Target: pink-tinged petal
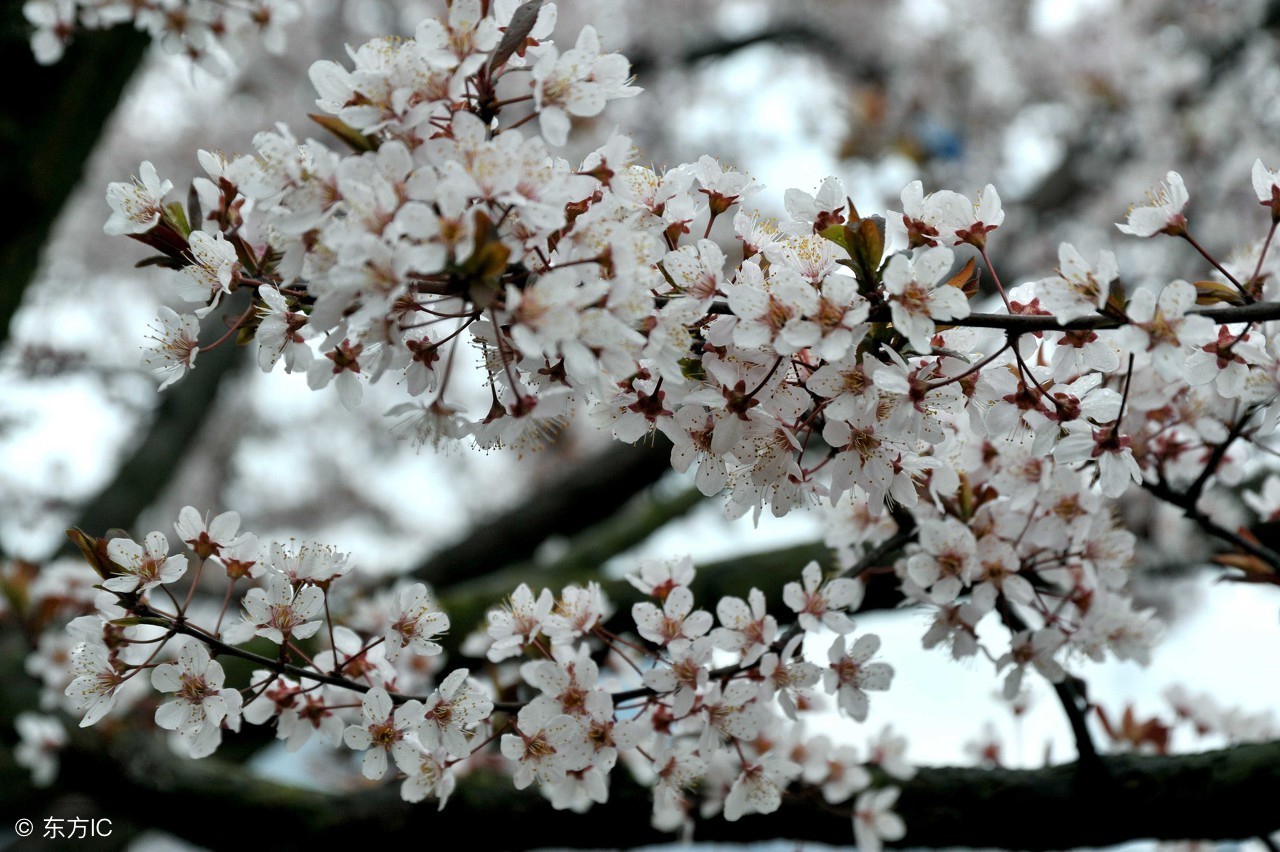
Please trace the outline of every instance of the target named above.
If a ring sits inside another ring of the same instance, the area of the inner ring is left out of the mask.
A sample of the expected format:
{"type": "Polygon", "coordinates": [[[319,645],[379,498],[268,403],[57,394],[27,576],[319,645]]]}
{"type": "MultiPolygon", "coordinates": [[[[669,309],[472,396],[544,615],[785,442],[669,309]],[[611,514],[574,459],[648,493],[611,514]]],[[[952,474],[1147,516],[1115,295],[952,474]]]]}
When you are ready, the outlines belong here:
{"type": "Polygon", "coordinates": [[[883,839],[890,841],[896,841],[901,839],[905,836],[906,828],[905,823],[899,815],[892,813],[884,813],[877,819],[877,829],[883,839]]]}
{"type": "Polygon", "coordinates": [[[824,595],[830,607],[838,609],[853,609],[860,605],[865,593],[863,584],[859,581],[847,578],[837,578],[828,583],[824,591],[824,595]]]}
{"type": "MultiPolygon", "coordinates": [[[[392,745],[391,754],[396,764],[403,772],[406,766],[412,769],[418,767],[418,748],[412,742],[401,740],[392,745]]],[[[379,749],[383,753],[385,758],[385,750],[379,749]]],[[[372,752],[366,752],[366,761],[367,755],[372,752]]]]}
{"type": "Polygon", "coordinates": [[[1182,210],[1189,201],[1189,194],[1185,188],[1185,184],[1179,173],[1171,171],[1166,174],[1166,180],[1168,188],[1168,203],[1171,208],[1178,211],[1182,210]]]}
{"type": "Polygon", "coordinates": [[[291,636],[296,639],[306,639],[314,635],[323,624],[319,621],[309,621],[291,628],[291,636]]]}
{"type": "Polygon", "coordinates": [[[209,532],[210,538],[220,543],[225,544],[235,537],[240,525],[240,515],[232,510],[218,515],[212,520],[209,526],[209,532]]]}
{"type": "Polygon", "coordinates": [[[742,599],[734,597],[725,597],[717,605],[717,614],[721,623],[727,626],[738,628],[743,624],[750,621],[752,617],[750,608],[742,599]]]}
{"type": "Polygon", "coordinates": [[[188,566],[188,561],[186,555],[179,555],[167,558],[157,576],[160,584],[166,584],[174,582],[181,578],[186,573],[188,566]]]}
{"type": "Polygon", "coordinates": [[[132,540],[124,538],[116,538],[110,540],[107,545],[107,552],[110,559],[114,562],[121,565],[128,565],[141,559],[143,554],[143,548],[132,540]]]}
{"type": "Polygon", "coordinates": [[[914,180],[905,186],[900,195],[900,199],[904,208],[903,212],[913,218],[921,218],[924,196],[922,181],[914,180]]]}
{"type": "MultiPolygon", "coordinates": [[[[106,695],[100,694],[91,699],[85,709],[85,714],[78,727],[88,727],[94,724],[102,718],[114,707],[116,696],[114,691],[106,695]]],[[[68,686],[68,694],[70,694],[70,688],[68,686]]]]}
{"type": "Polygon", "coordinates": [[[145,548],[148,554],[158,558],[167,556],[169,548],[167,538],[162,532],[154,531],[145,536],[145,548]]]}
{"type": "Polygon", "coordinates": [[[663,608],[667,616],[674,619],[680,619],[687,616],[693,608],[694,596],[687,586],[676,586],[669,593],[663,608]]]}
{"type": "Polygon", "coordinates": [[[1158,301],[1159,308],[1167,316],[1182,316],[1190,308],[1196,304],[1196,288],[1188,282],[1181,280],[1175,280],[1167,285],[1161,292],[1158,301]]]}
{"type": "Polygon", "coordinates": [[[197,641],[188,641],[179,652],[179,664],[188,672],[194,674],[203,674],[210,662],[210,656],[204,645],[197,641]]]}
{"type": "Polygon", "coordinates": [[[185,541],[198,538],[200,533],[204,530],[203,520],[197,510],[191,506],[185,506],[180,511],[178,520],[175,524],[175,531],[181,540],[185,541]]]}
{"type": "Polygon", "coordinates": [[[805,594],[799,583],[791,582],[784,586],[782,598],[785,604],[792,610],[796,612],[801,612],[807,605],[805,594]]]}
{"type": "Polygon", "coordinates": [[[935,325],[930,318],[913,312],[896,300],[890,305],[892,322],[895,328],[908,339],[915,351],[926,353],[930,351],[929,341],[936,329],[935,325]]]}
{"type": "MultiPolygon", "coordinates": [[[[203,711],[209,724],[216,725],[220,725],[223,719],[227,717],[228,713],[227,700],[220,694],[209,695],[203,702],[203,711]]],[[[233,694],[239,695],[233,691],[229,691],[233,694]]]]}
{"type": "Polygon", "coordinates": [[[930,600],[934,603],[940,605],[949,604],[955,600],[963,589],[963,582],[955,576],[946,576],[935,583],[930,592],[930,600]]]}
{"type": "Polygon", "coordinates": [[[1019,575],[1009,575],[1003,579],[1002,590],[1007,597],[1014,602],[1026,604],[1030,603],[1034,596],[1034,588],[1027,579],[1019,575]]]}
{"type": "Polygon", "coordinates": [[[690,613],[689,617],[685,618],[684,630],[685,636],[701,636],[711,628],[713,622],[712,615],[707,610],[701,609],[694,613],[690,613]]]}
{"type": "Polygon", "coordinates": [[[565,111],[557,107],[549,107],[541,110],[539,117],[539,125],[543,136],[550,145],[561,146],[566,143],[571,124],[568,115],[565,111]]]}
{"type": "Polygon", "coordinates": [[[1003,223],[1004,215],[1000,197],[995,187],[991,184],[987,184],[980,194],[977,212],[978,220],[990,227],[998,226],[1003,223]]]}
{"type": "Polygon", "coordinates": [[[905,289],[914,279],[911,260],[902,254],[895,254],[890,259],[883,271],[882,278],[888,293],[901,296],[905,289]]]}
{"type": "Polygon", "coordinates": [[[856,622],[845,614],[841,612],[830,611],[823,615],[821,625],[837,633],[845,634],[853,632],[856,628],[856,622]]]}
{"type": "Polygon", "coordinates": [[[284,644],[285,638],[281,630],[274,627],[258,627],[255,634],[267,639],[275,644],[280,645],[284,644]]]}
{"type": "Polygon", "coordinates": [[[1160,232],[1169,225],[1169,214],[1160,208],[1142,207],[1134,210],[1129,214],[1127,224],[1117,226],[1122,232],[1139,237],[1150,237],[1160,232]]]}
{"type": "Polygon", "coordinates": [[[931,292],[929,299],[929,313],[934,319],[946,320],[962,319],[969,316],[971,309],[968,301],[960,289],[948,286],[942,286],[931,292]]]}
{"type": "Polygon", "coordinates": [[[659,693],[667,693],[677,688],[678,682],[672,669],[668,668],[656,668],[645,672],[642,679],[645,686],[659,693]]]}
{"type": "Polygon", "coordinates": [[[565,102],[565,108],[571,114],[576,116],[587,117],[595,116],[602,112],[607,102],[607,98],[603,85],[587,82],[580,82],[573,86],[565,102]]]}
{"type": "Polygon", "coordinates": [[[704,496],[713,496],[717,494],[724,488],[728,479],[726,470],[723,462],[716,458],[708,457],[699,463],[695,476],[695,485],[704,496]]]}
{"type": "Polygon", "coordinates": [[[1270,205],[1280,192],[1280,171],[1272,171],[1265,166],[1260,158],[1254,164],[1251,175],[1253,187],[1260,203],[1270,205]]]}

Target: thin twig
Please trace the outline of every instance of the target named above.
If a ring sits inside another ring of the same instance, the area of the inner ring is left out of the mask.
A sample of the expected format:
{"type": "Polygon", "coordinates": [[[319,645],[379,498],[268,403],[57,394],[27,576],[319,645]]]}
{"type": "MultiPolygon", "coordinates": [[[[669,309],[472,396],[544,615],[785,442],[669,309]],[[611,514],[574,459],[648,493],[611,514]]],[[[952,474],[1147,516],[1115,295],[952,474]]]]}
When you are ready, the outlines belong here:
{"type": "Polygon", "coordinates": [[[1188,499],[1189,495],[1175,491],[1163,482],[1152,482],[1144,481],[1141,486],[1154,496],[1181,509],[1186,517],[1195,523],[1205,532],[1223,541],[1244,552],[1259,558],[1274,568],[1280,570],[1280,555],[1269,548],[1246,538],[1219,525],[1197,507],[1194,502],[1188,499]]]}
{"type": "MultiPolygon", "coordinates": [[[[1016,333],[1095,330],[1118,328],[1130,324],[1128,318],[1101,314],[1080,318],[1064,323],[1047,314],[972,313],[964,319],[946,323],[953,327],[998,329],[1016,333]]],[[[1231,307],[1194,309],[1187,311],[1187,315],[1205,316],[1218,325],[1246,322],[1262,322],[1280,320],[1280,302],[1269,301],[1231,307]]],[[[722,315],[733,314],[727,302],[716,300],[707,309],[707,313],[722,315]]],[[[891,318],[887,309],[880,308],[871,312],[868,322],[889,322],[891,318]]],[[[665,304],[670,297],[657,299],[659,306],[665,304]]]]}
{"type": "MultiPolygon", "coordinates": [[[[1098,751],[1088,728],[1086,716],[1087,702],[1084,696],[1083,681],[1071,675],[1067,675],[1062,681],[1052,685],[1067,717],[1074,736],[1079,761],[1082,766],[1102,767],[1098,751]]],[[[1030,628],[1007,599],[1002,599],[996,606],[1003,622],[1013,634],[1026,631],[1030,628]]]]}

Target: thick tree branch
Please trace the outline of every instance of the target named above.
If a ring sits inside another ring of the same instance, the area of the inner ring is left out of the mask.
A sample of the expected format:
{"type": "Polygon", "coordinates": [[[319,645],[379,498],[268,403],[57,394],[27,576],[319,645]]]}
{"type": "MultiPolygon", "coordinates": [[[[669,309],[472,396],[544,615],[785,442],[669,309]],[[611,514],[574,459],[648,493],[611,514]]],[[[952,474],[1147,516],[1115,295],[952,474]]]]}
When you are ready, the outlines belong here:
{"type": "MultiPolygon", "coordinates": [[[[508,596],[520,583],[527,583],[535,590],[545,587],[557,593],[566,585],[598,581],[615,610],[615,620],[608,625],[614,630],[628,630],[631,606],[649,598],[625,580],[602,578],[598,564],[592,565],[571,557],[545,566],[518,565],[445,589],[440,596],[440,606],[450,615],[453,631],[442,640],[447,650],[454,652],[471,629],[482,626],[485,612],[508,596]]],[[[838,569],[831,552],[821,541],[775,549],[697,565],[697,575],[691,587],[699,606],[713,612],[717,600],[728,595],[743,597],[752,586],[765,593],[770,613],[789,622],[794,615],[783,603],[781,593],[786,583],[799,581],[801,570],[809,561],[817,561],[828,576],[838,569]]],[[[862,575],[867,588],[859,612],[893,609],[903,601],[895,574],[869,571],[862,575]]],[[[876,548],[868,567],[882,567],[884,558],[904,542],[894,539],[891,548],[876,548]]]]}
{"type": "Polygon", "coordinates": [[[170,482],[175,471],[195,442],[204,423],[209,419],[223,382],[242,361],[240,347],[225,345],[211,351],[199,353],[195,369],[165,393],[151,418],[146,434],[119,469],[113,481],[80,512],[75,525],[95,535],[102,535],[107,529],[132,524],[170,482]]]}
{"type": "Polygon", "coordinates": [[[22,14],[22,3],[12,2],[0,12],[0,39],[4,77],[12,82],[0,112],[0,184],[7,209],[21,213],[9,218],[0,245],[0,346],[7,338],[11,319],[22,300],[23,291],[34,275],[54,222],[82,174],[83,167],[124,88],[139,63],[150,39],[127,26],[104,32],[82,34],[59,63],[49,67],[37,65],[28,42],[30,30],[22,14]]]}
{"type": "MultiPolygon", "coordinates": [[[[338,794],[317,793],[268,782],[216,759],[189,762],[125,736],[110,750],[80,742],[94,739],[80,736],[64,756],[58,795],[86,795],[111,819],[141,827],[163,829],[211,849],[242,848],[247,835],[261,848],[309,849],[318,835],[335,844],[367,843],[370,836],[395,843],[459,837],[475,849],[608,846],[625,848],[672,839],[651,829],[648,794],[615,770],[609,802],[581,815],[557,813],[536,792],[514,792],[508,779],[483,771],[465,777],[447,807],[439,813],[432,802],[412,806],[398,800],[396,784],[338,794]]],[[[1101,757],[1106,775],[1082,775],[1075,763],[1034,770],[923,768],[904,788],[897,809],[908,825],[903,847],[1000,847],[1039,850],[1108,845],[1136,839],[1236,839],[1269,834],[1280,827],[1274,803],[1280,794],[1280,741],[1192,755],[1158,756],[1116,755],[1101,757]]],[[[847,845],[853,840],[848,805],[833,809],[799,789],[786,797],[780,811],[767,817],[749,816],[733,824],[718,818],[700,822],[693,836],[700,841],[754,841],[777,838],[847,845]]],[[[0,755],[0,772],[9,805],[35,814],[48,807],[49,795],[23,788],[14,766],[0,755]]]]}
{"type": "MultiPolygon", "coordinates": [[[[1063,323],[1048,315],[1019,315],[975,313],[964,319],[956,321],[953,325],[965,327],[1001,329],[1016,333],[1024,333],[1044,331],[1062,331],[1118,328],[1126,324],[1125,319],[1100,314],[1063,323]]],[[[1270,321],[1280,319],[1280,302],[1259,302],[1241,306],[1196,309],[1188,311],[1188,315],[1197,314],[1208,318],[1218,324],[1270,321]]]]}
{"type": "MultiPolygon", "coordinates": [[[[1098,752],[1087,724],[1088,701],[1084,699],[1084,682],[1069,674],[1060,681],[1052,685],[1067,718],[1073,734],[1080,766],[1092,771],[1100,768],[1098,752]]],[[[996,605],[1003,623],[1015,634],[1029,629],[1027,624],[1008,599],[1003,599],[996,605]]]]}
{"type": "MultiPolygon", "coordinates": [[[[1000,329],[1016,334],[1050,331],[1075,331],[1119,328],[1128,324],[1127,318],[1100,314],[1063,323],[1051,315],[1035,314],[971,313],[967,317],[948,323],[951,327],[1000,329]]],[[[1189,310],[1186,314],[1205,316],[1217,324],[1229,324],[1280,320],[1280,302],[1257,302],[1247,305],[1189,310]]],[[[891,322],[889,309],[879,308],[871,313],[868,322],[891,322]]],[[[713,314],[732,314],[727,302],[716,301],[706,310],[713,314]]]]}
{"type": "Polygon", "coordinates": [[[502,568],[531,558],[539,545],[553,535],[573,535],[611,517],[639,492],[659,479],[669,468],[670,445],[662,438],[649,445],[616,445],[596,457],[576,465],[534,491],[518,505],[477,526],[462,540],[433,554],[413,571],[412,575],[439,588],[491,573],[502,568]]]}

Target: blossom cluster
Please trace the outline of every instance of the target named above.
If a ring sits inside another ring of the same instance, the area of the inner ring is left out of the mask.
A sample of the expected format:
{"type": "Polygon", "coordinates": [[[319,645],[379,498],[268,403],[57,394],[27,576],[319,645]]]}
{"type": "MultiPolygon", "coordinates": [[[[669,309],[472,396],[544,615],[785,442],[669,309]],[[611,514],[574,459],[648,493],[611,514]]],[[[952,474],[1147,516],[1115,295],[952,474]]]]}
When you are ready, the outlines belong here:
{"type": "Polygon", "coordinates": [[[284,50],[287,28],[298,19],[302,10],[298,0],[246,0],[234,3],[216,2],[212,0],[25,0],[22,7],[25,18],[34,29],[31,35],[31,48],[38,62],[48,65],[57,62],[78,31],[110,28],[128,22],[147,34],[168,53],[188,56],[211,70],[218,71],[231,67],[230,54],[255,37],[267,51],[278,54],[284,50]]]}
{"type": "MultiPolygon", "coordinates": [[[[902,837],[902,821],[891,811],[897,788],[875,785],[867,764],[876,764],[891,778],[909,780],[915,771],[905,760],[906,740],[886,730],[871,738],[868,752],[804,732],[804,721],[831,696],[840,714],[865,722],[872,693],[890,688],[894,667],[878,658],[880,637],[858,631],[850,615],[863,601],[861,580],[826,576],[815,562],[783,589],[781,615],[771,614],[763,592],[720,598],[712,613],[696,606],[692,560],[643,561],[628,579],[645,597],[621,620],[598,583],[537,592],[523,583],[456,652],[444,651],[451,621],[424,583],[401,582],[392,589],[338,592],[351,578],[348,555],[313,542],[261,543],[231,511],[209,519],[186,506],[174,527],[184,551],[170,555],[167,535],[154,530],[143,543],[73,533],[100,582],[71,584],[34,590],[36,608],[78,615],[33,656],[31,669],[45,672],[46,704],[80,714],[82,728],[125,713],[151,714],[157,728],[170,732],[176,747],[193,758],[207,757],[244,725],[271,725],[288,750],[314,742],[360,757],[360,774],[375,781],[393,769],[408,802],[432,798],[444,807],[460,776],[501,761],[517,790],[536,785],[556,808],[583,811],[608,799],[610,773],[621,765],[653,788],[653,825],[672,832],[719,813],[729,820],[776,810],[791,786],[811,786],[830,805],[846,804],[861,844],[902,837]],[[194,593],[201,578],[240,599],[240,615],[202,610],[194,593]],[[252,674],[234,683],[219,660],[238,658],[256,664],[252,674]],[[478,669],[451,660],[456,655],[489,663],[478,669]],[[69,670],[47,665],[53,655],[70,659],[69,670]]],[[[56,772],[55,752],[66,740],[59,726],[35,715],[23,721],[24,758],[44,780],[56,772]]]]}
{"type": "MultiPolygon", "coordinates": [[[[925,645],[946,643],[958,658],[977,653],[977,624],[991,613],[1018,629],[1011,648],[991,651],[1013,696],[1028,665],[1061,681],[1060,652],[1145,660],[1160,631],[1150,612],[1135,610],[1124,591],[1134,536],[1116,528],[1110,502],[1138,484],[1230,482],[1230,442],[1270,434],[1280,413],[1278,351],[1257,322],[1217,323],[1197,310],[1198,302],[1251,305],[1268,296],[1267,243],[1213,270],[1220,280],[1124,291],[1111,253],[1092,261],[1063,243],[1058,274],[1004,291],[987,251],[1005,216],[997,190],[989,185],[975,198],[909,184],[891,221],[860,216],[834,177],[813,193],[787,191],[788,222],[769,222],[741,206],[757,185],[708,157],[663,172],[637,164],[629,140],[617,135],[574,168],[546,147],[565,141],[569,115],[592,115],[611,98],[631,96],[623,57],[604,53],[590,27],[562,55],[548,39],[554,6],[515,26],[509,5],[484,18],[472,4],[455,3],[447,21],[426,21],[412,41],[373,41],[353,53],[354,71],[323,61],[312,68],[321,106],[358,150],[342,155],[281,128],[258,135],[255,154],[233,157],[201,152],[208,177],[196,181],[204,231],[162,201],[169,188],[145,162],[138,182],[111,185],[109,232],[133,235],[184,271],[182,296],[203,305],[190,317],[165,309],[151,358],[169,383],[195,364],[199,319],[235,289],[251,292],[240,326],[256,337],[261,367],[305,371],[313,389],[333,384],[344,405],[358,405],[365,382],[393,376],[415,400],[391,409],[424,442],[469,437],[483,448],[539,441],[578,405],[619,440],[638,441],[659,431],[672,441],[672,464],[709,495],[725,491],[729,516],[829,502],[894,513],[845,532],[847,545],[900,531],[915,539],[896,566],[907,599],[937,608],[925,645]],[[450,393],[461,379],[455,351],[467,337],[478,348],[490,404],[469,415],[450,393]],[[973,316],[976,264],[957,262],[963,249],[984,261],[1006,312],[973,316]],[[731,218],[735,260],[709,236],[731,218]],[[534,110],[504,127],[499,105],[522,102],[534,110]],[[545,139],[515,129],[537,116],[545,139]],[[1042,321],[1033,333],[1017,333],[1016,320],[1042,321]]],[[[1172,172],[1149,204],[1133,208],[1121,230],[1139,237],[1186,235],[1188,193],[1172,172]]],[[[1277,174],[1258,163],[1252,175],[1257,200],[1276,215],[1277,174]]]]}
{"type": "MultiPolygon", "coordinates": [[[[344,153],[281,126],[257,135],[251,155],[202,152],[192,214],[164,199],[172,187],[145,162],[135,182],[110,185],[108,233],[129,235],[159,251],[158,262],[181,270],[179,296],[200,306],[187,315],[163,307],[147,360],[170,384],[194,367],[201,345],[198,321],[237,291],[249,296],[236,325],[241,341],[256,338],[261,368],[303,372],[314,390],[332,385],[347,408],[360,404],[366,382],[398,381],[409,400],[390,409],[400,429],[427,443],[469,439],[483,448],[537,444],[580,408],[623,442],[665,434],[676,470],[693,469],[704,494],[727,493],[729,515],[786,511],[855,491],[873,506],[940,506],[959,486],[958,461],[980,446],[1052,456],[1054,467],[1087,471],[1105,497],[1116,499],[1137,483],[1194,475],[1198,452],[1232,435],[1269,433],[1280,411],[1275,347],[1257,322],[1215,323],[1196,304],[1250,305],[1264,299],[1272,265],[1263,243],[1212,270],[1218,281],[1175,281],[1125,294],[1109,252],[1091,263],[1071,244],[1061,245],[1059,273],[1005,293],[987,250],[1005,217],[998,192],[990,185],[975,198],[909,184],[889,221],[860,215],[836,178],[814,192],[787,191],[787,221],[773,222],[742,206],[759,186],[709,157],[664,171],[641,165],[627,137],[616,135],[576,166],[555,155],[575,116],[594,117],[612,99],[635,95],[623,56],[601,52],[600,36],[588,26],[563,53],[550,39],[555,6],[519,16],[514,5],[456,2],[445,20],[424,21],[412,40],[375,40],[351,52],[354,68],[320,61],[311,68],[326,126],[351,149],[344,153]],[[999,290],[1005,312],[973,315],[978,258],[999,290]],[[1000,318],[1046,318],[1033,335],[1000,318]],[[477,351],[483,389],[468,382],[477,351]],[[517,129],[537,117],[541,136],[517,129]]],[[[1139,236],[1186,235],[1186,186],[1172,172],[1150,204],[1134,208],[1122,230],[1139,236]]],[[[1252,178],[1259,200],[1273,211],[1277,175],[1258,162],[1252,178]]]]}

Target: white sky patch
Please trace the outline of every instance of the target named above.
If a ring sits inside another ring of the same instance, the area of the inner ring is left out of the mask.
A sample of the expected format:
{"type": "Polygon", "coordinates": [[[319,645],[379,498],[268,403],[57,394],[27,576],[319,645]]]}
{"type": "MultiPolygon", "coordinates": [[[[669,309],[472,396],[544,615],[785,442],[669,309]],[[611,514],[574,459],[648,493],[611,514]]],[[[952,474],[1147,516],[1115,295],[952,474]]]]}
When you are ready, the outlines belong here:
{"type": "Polygon", "coordinates": [[[157,149],[205,125],[211,117],[197,109],[175,108],[175,104],[210,104],[222,102],[235,83],[231,77],[217,78],[183,57],[166,55],[154,49],[148,63],[150,68],[137,73],[113,119],[125,127],[145,127],[151,144],[157,149]]]}
{"type": "Polygon", "coordinates": [[[1021,111],[1007,130],[1004,141],[1004,167],[1001,172],[999,190],[1012,198],[1021,197],[1038,186],[1048,174],[1060,164],[1067,151],[1060,138],[1066,122],[1070,120],[1069,110],[1059,105],[1033,105],[1021,111]]]}
{"type": "MultiPolygon", "coordinates": [[[[724,496],[706,499],[684,516],[666,525],[639,546],[614,557],[604,567],[609,576],[619,577],[635,571],[641,559],[675,559],[690,555],[696,564],[722,560],[745,554],[811,542],[821,537],[821,526],[816,512],[795,511],[781,518],[774,517],[767,509],[763,512],[758,525],[753,526],[750,514],[736,520],[727,520],[724,515],[724,496]]],[[[692,468],[686,475],[672,478],[666,485],[682,488],[694,485],[692,468]]],[[[713,611],[715,601],[701,601],[700,606],[713,611]]],[[[797,580],[801,566],[796,566],[797,580]]]]}
{"type": "MultiPolygon", "coordinates": [[[[131,439],[129,421],[118,406],[105,398],[101,384],[94,376],[82,374],[25,382],[5,376],[5,398],[0,409],[0,421],[5,423],[4,441],[0,441],[0,465],[6,485],[29,497],[74,501],[86,499],[108,484],[116,469],[116,452],[131,439]]],[[[67,520],[29,504],[0,513],[0,532],[10,553],[42,559],[61,543],[61,530],[67,520]]]]}
{"type": "MultiPolygon", "coordinates": [[[[872,694],[867,722],[859,724],[832,711],[812,726],[815,732],[860,745],[887,724],[909,739],[908,757],[915,763],[934,765],[969,765],[972,761],[963,746],[981,735],[984,721],[991,720],[1003,743],[1002,758],[1010,768],[1042,766],[1047,747],[1054,763],[1074,761],[1075,747],[1066,717],[1048,681],[1030,670],[1024,680],[1035,696],[1027,713],[1017,722],[999,695],[1004,678],[985,657],[955,662],[945,650],[922,651],[920,642],[932,616],[923,608],[916,612],[873,613],[857,616],[858,634],[878,633],[884,642],[876,658],[896,667],[891,690],[872,694]]],[[[1177,684],[1194,694],[1209,692],[1220,706],[1252,714],[1280,708],[1280,684],[1272,655],[1258,650],[1280,648],[1280,594],[1277,589],[1214,582],[1218,572],[1208,572],[1193,583],[1204,597],[1203,606],[1174,626],[1155,650],[1149,668],[1130,662],[1070,662],[1065,668],[1087,681],[1090,699],[1101,705],[1112,720],[1118,720],[1130,703],[1140,720],[1155,716],[1170,724],[1175,716],[1163,692],[1177,684]]],[[[1173,751],[1197,752],[1223,746],[1223,739],[1191,737],[1185,724],[1175,729],[1173,751]]],[[[978,631],[992,649],[1007,647],[1007,636],[998,623],[986,618],[978,631]]],[[[806,641],[807,658],[823,666],[833,637],[826,633],[806,641]]],[[[1095,715],[1088,720],[1099,750],[1114,751],[1095,715]]]]}
{"type": "Polygon", "coordinates": [[[952,23],[952,13],[948,4],[940,3],[935,0],[899,0],[899,14],[903,21],[902,26],[925,38],[940,35],[950,30],[952,23]]]}
{"type": "Polygon", "coordinates": [[[759,32],[770,23],[772,13],[776,4],[762,0],[734,0],[734,2],[723,2],[715,9],[715,22],[721,35],[732,38],[746,36],[759,32]]]}
{"type": "Polygon", "coordinates": [[[1115,0],[1033,0],[1030,12],[1030,24],[1033,32],[1042,35],[1050,35],[1064,31],[1091,16],[1109,14],[1116,6],[1115,0]]]}
{"type": "Polygon", "coordinates": [[[779,197],[787,187],[817,187],[825,177],[838,171],[837,152],[844,124],[839,90],[819,59],[765,44],[740,50],[697,74],[696,94],[673,112],[670,125],[678,130],[685,150],[731,150],[743,152],[743,161],[731,165],[745,171],[779,197]]]}

